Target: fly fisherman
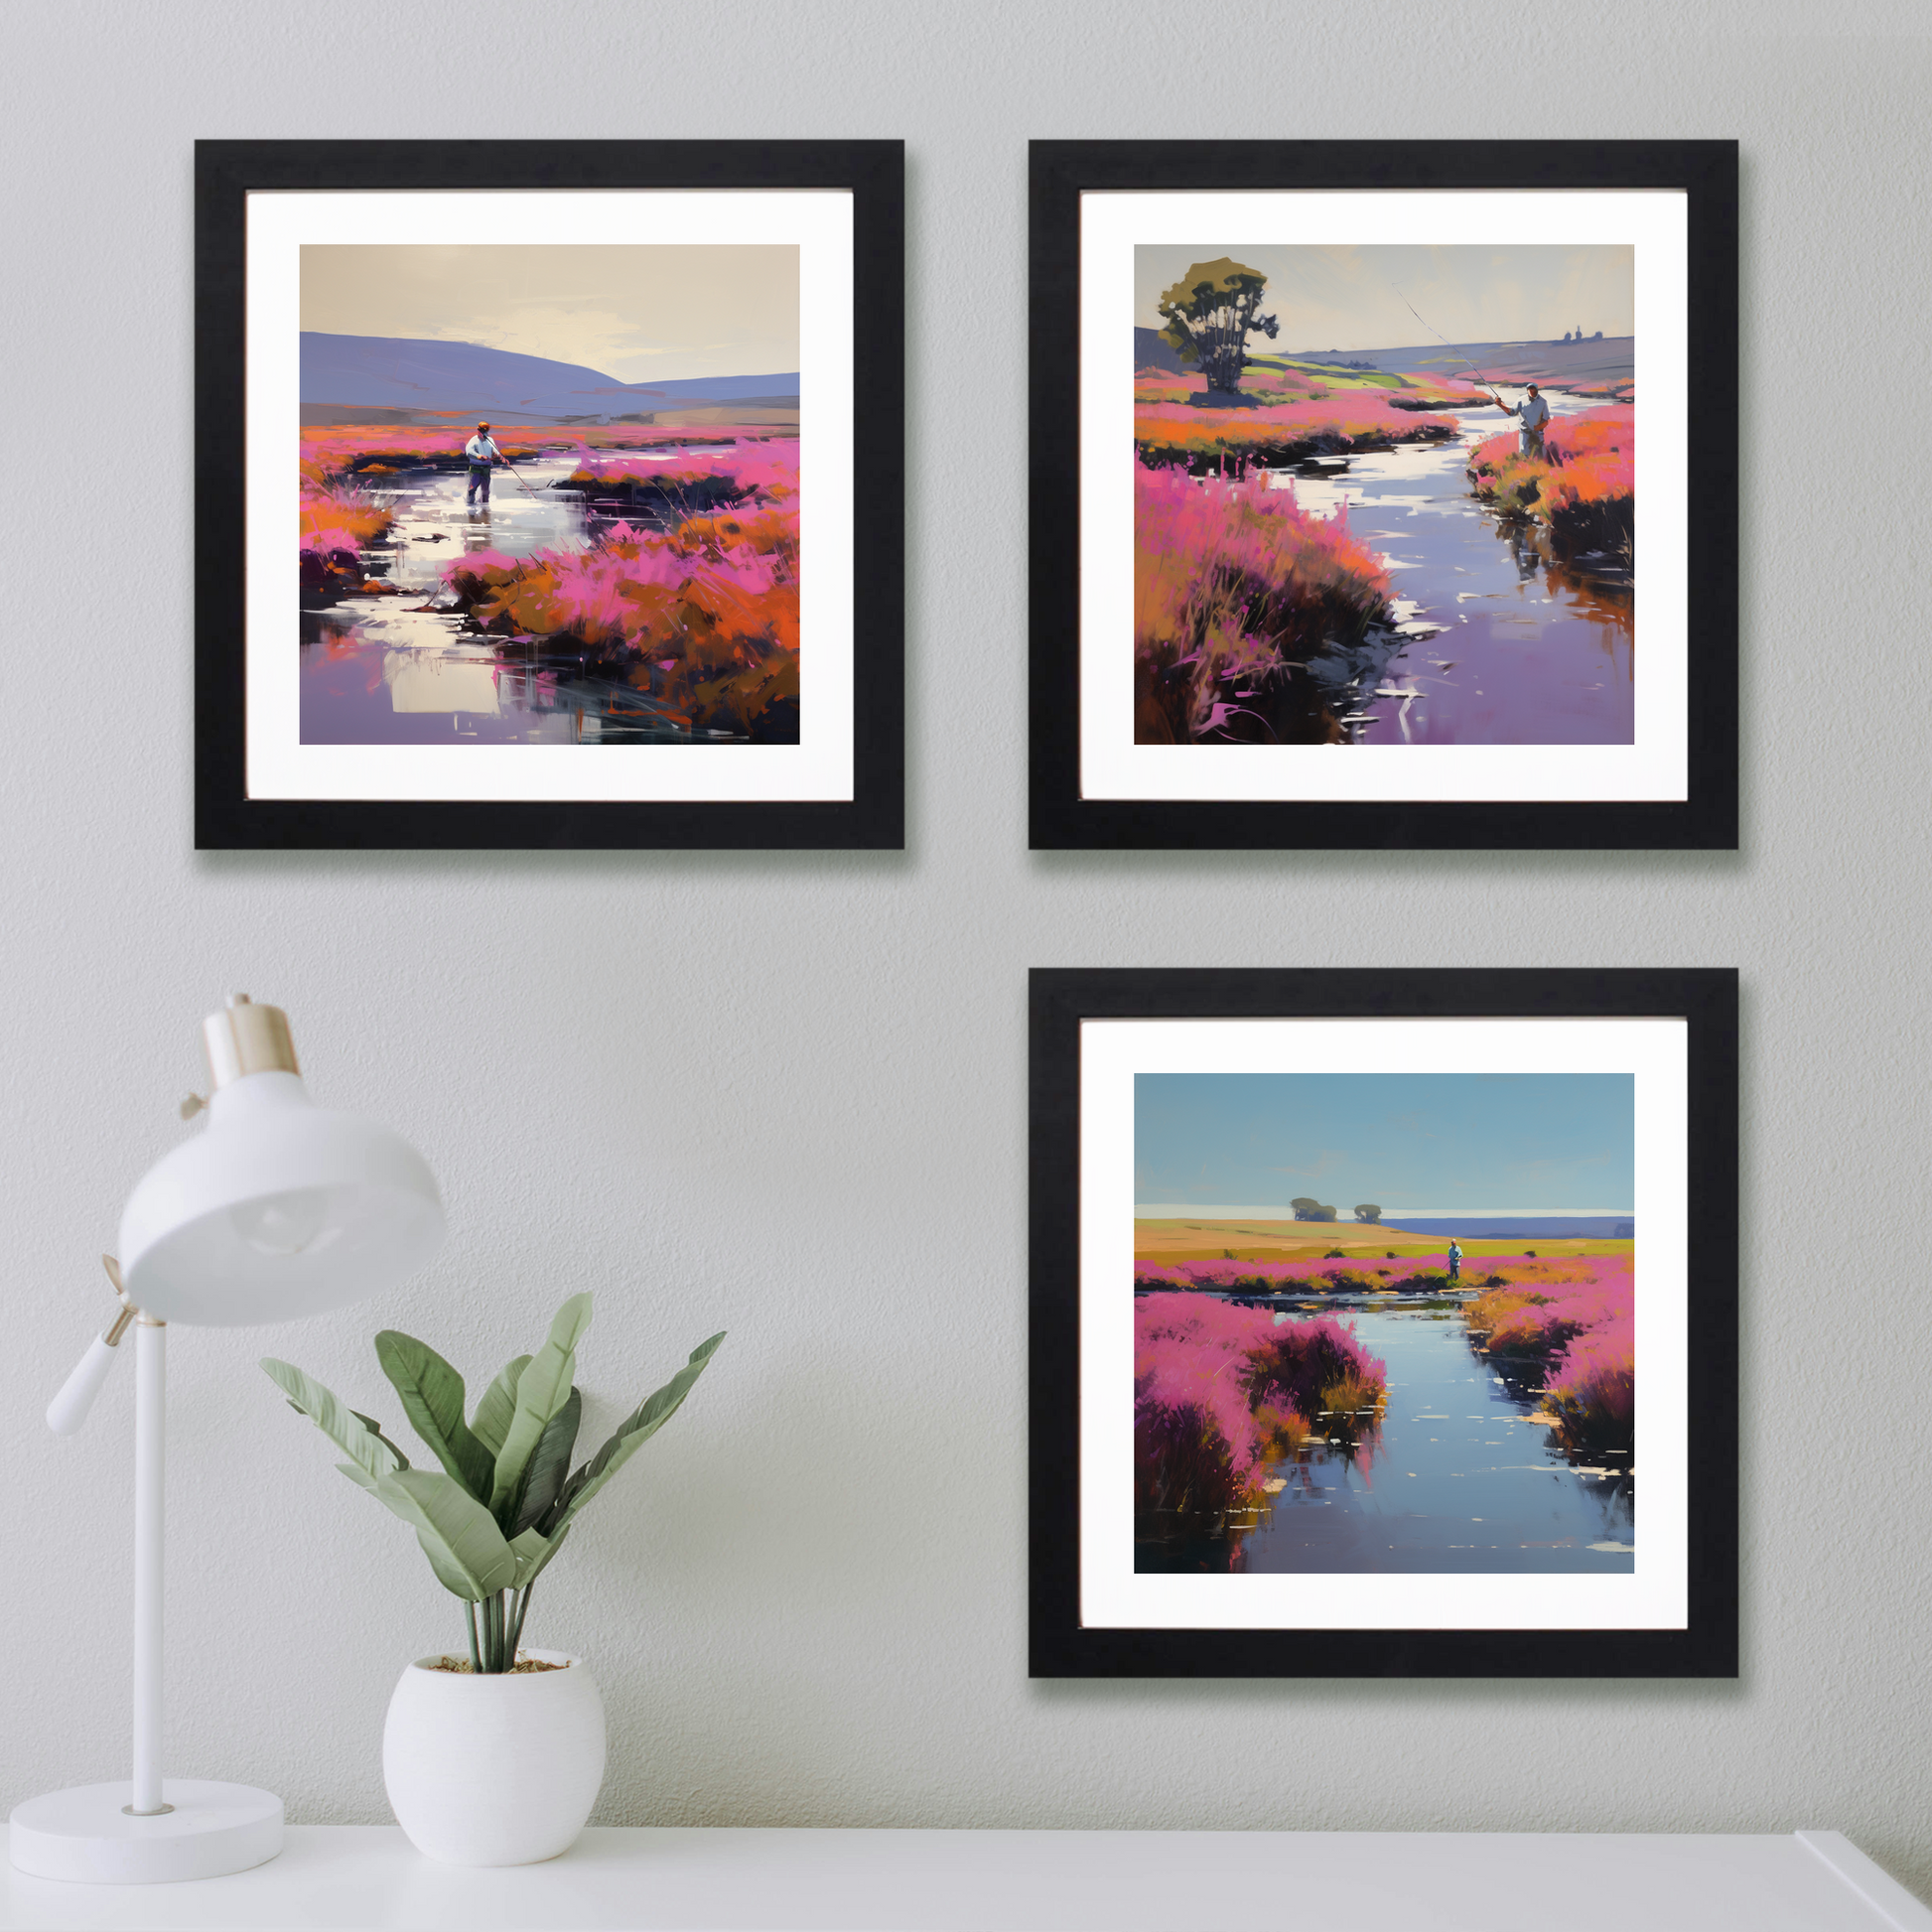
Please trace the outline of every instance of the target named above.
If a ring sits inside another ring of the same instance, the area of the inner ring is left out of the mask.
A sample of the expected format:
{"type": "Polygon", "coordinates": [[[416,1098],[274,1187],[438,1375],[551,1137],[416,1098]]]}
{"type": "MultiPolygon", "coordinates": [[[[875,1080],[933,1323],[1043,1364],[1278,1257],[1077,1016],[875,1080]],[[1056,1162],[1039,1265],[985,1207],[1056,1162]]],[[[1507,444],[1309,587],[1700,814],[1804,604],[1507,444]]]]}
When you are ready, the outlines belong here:
{"type": "Polygon", "coordinates": [[[489,503],[491,463],[504,461],[489,434],[488,422],[479,422],[476,435],[464,446],[470,467],[466,505],[474,505],[480,495],[484,506],[489,503]]]}
{"type": "Polygon", "coordinates": [[[1526,399],[1516,406],[1506,405],[1496,398],[1499,407],[1520,419],[1520,455],[1540,460],[1544,458],[1544,431],[1552,414],[1547,403],[1541,396],[1537,384],[1528,384],[1526,399]]]}
{"type": "Polygon", "coordinates": [[[1457,1241],[1451,1236],[1448,1250],[1449,1278],[1451,1287],[1459,1283],[1459,1274],[1463,1251],[1457,1241]]]}

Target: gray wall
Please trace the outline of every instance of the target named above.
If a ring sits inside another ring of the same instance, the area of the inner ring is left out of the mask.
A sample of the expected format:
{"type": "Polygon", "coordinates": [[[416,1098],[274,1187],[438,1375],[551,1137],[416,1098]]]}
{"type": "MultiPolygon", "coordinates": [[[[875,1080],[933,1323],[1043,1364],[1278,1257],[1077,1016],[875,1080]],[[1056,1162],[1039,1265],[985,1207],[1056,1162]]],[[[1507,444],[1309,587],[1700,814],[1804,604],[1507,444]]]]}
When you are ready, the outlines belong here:
{"type": "Polygon", "coordinates": [[[720,1325],[733,1334],[695,1400],[588,1523],[534,1599],[531,1631],[593,1657],[615,1721],[607,1822],[1776,1831],[1835,1826],[1930,1889],[1924,1292],[1925,737],[1926,43],[1920,13],[1834,6],[1832,37],[1781,37],[1811,6],[1180,8],[751,0],[717,15],[638,5],[207,4],[9,8],[4,617],[13,717],[4,755],[6,1389],[8,1685],[0,1730],[0,1804],[123,1764],[130,1377],[84,1437],[57,1444],[38,1416],[109,1298],[95,1266],[132,1179],[177,1137],[201,1014],[236,986],[291,1010],[316,1093],[403,1125],[446,1180],[454,1238],[426,1276],[382,1305],[271,1333],[180,1332],[173,1378],[173,1766],[276,1787],[298,1822],[382,1820],[378,1727],[396,1670],[459,1626],[406,1533],[353,1491],[251,1364],[265,1344],[368,1402],[383,1396],[366,1336],[395,1323],[492,1371],[578,1287],[599,1297],[582,1360],[595,1425],[720,1325]],[[910,841],[904,855],[196,856],[190,827],[191,139],[458,133],[906,135],[910,162],[910,841]],[[1744,158],[1744,848],[1730,856],[1027,855],[1024,823],[1026,138],[1212,133],[1261,136],[1739,135],[1744,158]],[[1030,1683],[1025,1672],[1025,971],[1031,964],[1658,964],[1744,967],[1743,1669],[1736,1684],[1030,1683]]]}

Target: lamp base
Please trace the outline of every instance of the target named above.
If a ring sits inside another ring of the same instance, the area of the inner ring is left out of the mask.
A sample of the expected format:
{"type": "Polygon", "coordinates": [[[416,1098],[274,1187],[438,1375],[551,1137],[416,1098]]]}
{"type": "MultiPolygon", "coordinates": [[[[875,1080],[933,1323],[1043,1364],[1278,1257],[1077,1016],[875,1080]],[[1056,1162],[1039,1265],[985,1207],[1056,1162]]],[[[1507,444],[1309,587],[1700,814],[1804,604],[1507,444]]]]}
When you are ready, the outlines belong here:
{"type": "Polygon", "coordinates": [[[282,1848],[284,1809],[281,1799],[263,1790],[223,1781],[164,1779],[163,1798],[174,1810],[154,1817],[131,1817],[124,1811],[133,1791],[129,1779],[73,1788],[24,1801],[10,1814],[10,1854],[13,1866],[34,1876],[74,1882],[153,1883],[211,1877],[240,1871],[274,1859],[282,1848]]]}

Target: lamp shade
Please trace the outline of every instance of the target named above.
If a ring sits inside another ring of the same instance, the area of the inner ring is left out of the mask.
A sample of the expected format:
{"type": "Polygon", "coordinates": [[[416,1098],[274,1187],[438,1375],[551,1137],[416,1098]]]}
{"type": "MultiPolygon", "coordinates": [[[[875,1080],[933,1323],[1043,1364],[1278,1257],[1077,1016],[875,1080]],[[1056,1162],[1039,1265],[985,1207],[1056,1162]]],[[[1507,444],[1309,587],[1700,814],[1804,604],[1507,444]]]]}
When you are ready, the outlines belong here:
{"type": "Polygon", "coordinates": [[[251,1325],[317,1313],[383,1291],[428,1261],[445,1233],[444,1212],[435,1179],[420,1155],[395,1133],[356,1116],[316,1108],[295,1071],[248,1072],[218,1087],[208,1104],[207,1128],[154,1166],[131,1192],[120,1223],[119,1256],[125,1290],[132,1303],[165,1320],[210,1325],[251,1325]]]}

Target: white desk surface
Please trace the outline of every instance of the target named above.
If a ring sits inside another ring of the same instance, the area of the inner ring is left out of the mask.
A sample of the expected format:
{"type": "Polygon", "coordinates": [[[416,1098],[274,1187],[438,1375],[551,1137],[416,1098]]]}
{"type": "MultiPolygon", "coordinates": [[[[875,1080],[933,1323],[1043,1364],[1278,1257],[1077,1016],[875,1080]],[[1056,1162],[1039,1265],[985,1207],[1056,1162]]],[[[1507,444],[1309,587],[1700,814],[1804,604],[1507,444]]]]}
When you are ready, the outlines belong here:
{"type": "Polygon", "coordinates": [[[1325,1925],[1365,1932],[1932,1932],[1932,1914],[1836,1832],[1784,1836],[641,1829],[592,1828],[569,1854],[545,1864],[493,1869],[449,1868],[420,1858],[394,1827],[291,1827],[279,1859],[231,1877],[147,1887],[58,1884],[7,1869],[3,1932],[321,1932],[500,1928],[513,1932],[1252,1932],[1255,1927],[1325,1925]]]}

